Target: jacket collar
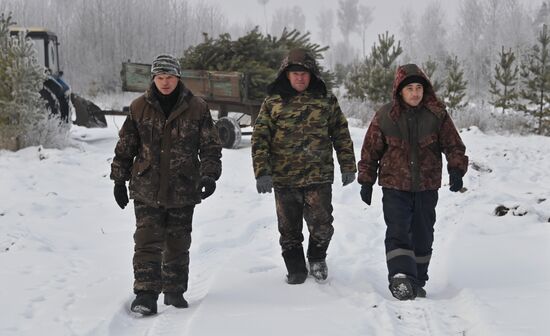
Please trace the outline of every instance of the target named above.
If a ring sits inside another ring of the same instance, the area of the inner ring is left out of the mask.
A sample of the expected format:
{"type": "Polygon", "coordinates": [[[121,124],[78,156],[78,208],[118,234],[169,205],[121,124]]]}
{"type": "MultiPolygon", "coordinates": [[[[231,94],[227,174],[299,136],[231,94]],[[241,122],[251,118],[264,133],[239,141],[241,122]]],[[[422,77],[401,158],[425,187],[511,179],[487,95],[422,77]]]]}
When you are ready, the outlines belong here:
{"type": "MultiPolygon", "coordinates": [[[[190,101],[193,96],[193,94],[180,80],[180,84],[177,89],[180,90],[179,96],[173,110],[170,114],[166,122],[169,123],[171,122],[188,109],[190,101]]],[[[153,106],[157,113],[160,113],[165,119],[164,113],[162,109],[158,100],[153,92],[153,82],[150,87],[145,93],[145,98],[147,102],[153,106]]]]}

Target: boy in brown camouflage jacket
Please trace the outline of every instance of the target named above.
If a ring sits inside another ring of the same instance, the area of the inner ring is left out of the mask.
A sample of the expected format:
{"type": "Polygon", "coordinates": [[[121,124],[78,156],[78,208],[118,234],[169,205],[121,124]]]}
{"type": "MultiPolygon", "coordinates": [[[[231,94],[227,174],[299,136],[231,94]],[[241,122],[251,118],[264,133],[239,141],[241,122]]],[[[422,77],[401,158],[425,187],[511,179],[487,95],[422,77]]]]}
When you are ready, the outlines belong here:
{"type": "Polygon", "coordinates": [[[442,152],[448,161],[447,167],[450,177],[450,190],[454,192],[459,191],[463,186],[462,178],[467,170],[468,158],[465,154],[465,147],[443,103],[438,100],[427,76],[413,63],[398,68],[393,85],[392,102],[385,105],[376,113],[366,133],[361,151],[361,159],[358,164],[358,182],[362,185],[361,198],[366,204],[371,205],[372,187],[377,178],[383,192],[383,211],[387,228],[385,242],[389,287],[393,296],[400,300],[407,300],[426,296],[424,287],[428,278],[428,267],[432,253],[433,234],[436,217],[435,207],[437,203],[442,174],[442,152]]]}

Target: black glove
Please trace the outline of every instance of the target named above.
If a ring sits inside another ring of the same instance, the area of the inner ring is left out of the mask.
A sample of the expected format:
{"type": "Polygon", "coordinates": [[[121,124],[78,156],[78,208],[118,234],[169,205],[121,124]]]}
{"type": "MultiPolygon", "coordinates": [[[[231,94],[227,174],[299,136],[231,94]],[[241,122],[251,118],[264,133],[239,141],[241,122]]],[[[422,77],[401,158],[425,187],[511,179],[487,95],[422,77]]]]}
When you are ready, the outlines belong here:
{"type": "Polygon", "coordinates": [[[203,176],[200,181],[199,188],[201,192],[201,199],[205,199],[213,194],[216,188],[216,183],[215,179],[209,176],[203,176]]]}
{"type": "Polygon", "coordinates": [[[273,188],[272,177],[268,175],[266,175],[259,177],[256,181],[256,185],[258,193],[267,193],[267,192],[271,193],[273,188]]]}
{"type": "Polygon", "coordinates": [[[372,193],[372,185],[368,184],[363,184],[362,186],[361,184],[361,189],[360,193],[362,201],[366,203],[367,205],[371,205],[372,193]]]}
{"type": "Polygon", "coordinates": [[[126,205],[127,205],[129,201],[128,197],[127,190],[125,183],[115,183],[114,188],[114,195],[116,202],[122,210],[123,209],[124,209],[126,205]]]}
{"type": "Polygon", "coordinates": [[[450,183],[449,181],[450,187],[450,191],[455,192],[459,191],[462,189],[463,185],[462,174],[457,170],[451,170],[449,173],[449,177],[450,183]]]}

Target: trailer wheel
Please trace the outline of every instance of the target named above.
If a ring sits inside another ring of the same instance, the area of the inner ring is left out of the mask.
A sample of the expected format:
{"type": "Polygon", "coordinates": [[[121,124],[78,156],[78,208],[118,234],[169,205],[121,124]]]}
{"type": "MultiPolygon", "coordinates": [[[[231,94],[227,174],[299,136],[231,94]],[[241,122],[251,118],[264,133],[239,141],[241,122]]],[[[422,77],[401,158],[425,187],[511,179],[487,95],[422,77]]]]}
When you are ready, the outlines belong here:
{"type": "Polygon", "coordinates": [[[241,131],[240,127],[238,123],[235,119],[228,117],[222,117],[216,122],[216,126],[218,130],[221,143],[224,148],[232,149],[238,147],[241,141],[241,131]]]}

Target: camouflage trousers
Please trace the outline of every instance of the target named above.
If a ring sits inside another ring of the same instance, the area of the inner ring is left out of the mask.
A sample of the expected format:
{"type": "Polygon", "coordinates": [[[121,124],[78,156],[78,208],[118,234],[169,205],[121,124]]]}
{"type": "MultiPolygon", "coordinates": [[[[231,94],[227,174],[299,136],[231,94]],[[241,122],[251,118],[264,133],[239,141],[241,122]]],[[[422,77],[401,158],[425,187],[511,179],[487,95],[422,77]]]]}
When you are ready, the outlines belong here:
{"type": "Polygon", "coordinates": [[[307,256],[310,261],[323,260],[326,258],[326,252],[334,231],[332,214],[333,208],[331,203],[332,195],[332,185],[328,184],[316,184],[305,187],[297,188],[285,188],[275,187],[276,210],[278,221],[278,227],[280,234],[280,243],[283,253],[295,249],[302,249],[302,244],[304,237],[302,233],[303,227],[303,219],[305,219],[310,234],[309,239],[307,256]]]}
{"type": "Polygon", "coordinates": [[[191,243],[192,221],[194,206],[189,206],[178,208],[155,208],[138,201],[134,201],[136,221],[136,230],[134,236],[135,247],[133,260],[134,276],[134,292],[151,291],[156,293],[165,292],[186,292],[188,284],[189,262],[189,250],[191,243]]]}

